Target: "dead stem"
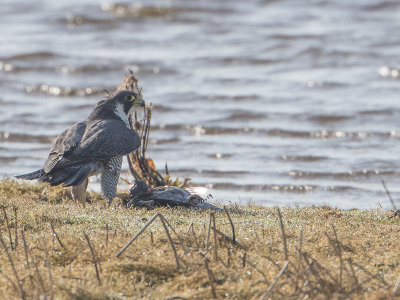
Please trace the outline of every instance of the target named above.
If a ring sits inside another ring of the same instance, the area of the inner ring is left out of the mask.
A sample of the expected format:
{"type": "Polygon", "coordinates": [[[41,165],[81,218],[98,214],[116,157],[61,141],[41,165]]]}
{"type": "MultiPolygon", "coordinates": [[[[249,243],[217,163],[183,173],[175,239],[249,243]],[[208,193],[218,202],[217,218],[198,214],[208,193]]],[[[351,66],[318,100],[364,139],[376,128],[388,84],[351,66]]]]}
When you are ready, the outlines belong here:
{"type": "Polygon", "coordinates": [[[21,229],[21,234],[24,250],[25,257],[27,266],[29,267],[30,266],[28,253],[28,249],[24,233],[24,228],[21,229]]]}
{"type": "Polygon", "coordinates": [[[283,242],[285,257],[286,262],[288,259],[287,243],[286,236],[284,228],[284,226],[281,213],[279,208],[277,208],[278,215],[280,224],[281,231],[283,242]]]}
{"type": "Polygon", "coordinates": [[[142,228],[134,237],[130,240],[116,256],[117,258],[121,256],[123,253],[146,229],[159,215],[159,213],[158,213],[152,217],[142,228]]]}
{"type": "Polygon", "coordinates": [[[53,286],[53,282],[51,268],[49,258],[49,254],[47,249],[45,237],[43,236],[42,235],[42,240],[44,249],[43,249],[45,253],[45,265],[47,266],[48,270],[49,281],[50,291],[50,300],[52,300],[54,297],[53,286]]]}
{"type": "MultiPolygon", "coordinates": [[[[363,271],[367,274],[372,277],[372,276],[379,275],[377,274],[373,274],[360,265],[360,264],[353,262],[353,266],[354,265],[358,268],[363,271]]],[[[388,284],[381,276],[377,276],[378,279],[386,286],[388,286],[388,284]]]]}
{"type": "Polygon", "coordinates": [[[261,270],[254,264],[248,259],[247,262],[248,266],[249,265],[257,271],[263,276],[265,284],[266,282],[267,284],[267,278],[264,272],[261,270]]]}
{"type": "Polygon", "coordinates": [[[400,274],[399,277],[398,277],[393,289],[392,293],[391,294],[390,300],[394,299],[395,296],[396,298],[397,290],[399,289],[400,283],[400,274]]]}
{"type": "Polygon", "coordinates": [[[172,231],[177,238],[179,242],[185,253],[187,252],[186,248],[183,241],[180,236],[179,236],[175,230],[168,221],[161,213],[160,216],[163,220],[168,226],[172,231]]]}
{"type": "Polygon", "coordinates": [[[234,224],[233,223],[229,213],[226,207],[227,206],[223,206],[223,208],[229,220],[231,226],[232,234],[232,239],[234,243],[236,241],[235,232],[234,224]]]}
{"type": "Polygon", "coordinates": [[[43,293],[45,293],[46,290],[45,289],[43,277],[41,275],[39,271],[38,265],[36,259],[34,259],[31,255],[31,258],[33,262],[35,270],[35,272],[38,278],[39,284],[41,288],[43,293]]]}
{"type": "Polygon", "coordinates": [[[11,230],[8,217],[7,215],[6,208],[5,206],[2,206],[3,214],[4,212],[4,217],[6,221],[6,224],[8,232],[10,245],[11,250],[14,250],[14,246],[13,246],[11,230]]]}
{"type": "Polygon", "coordinates": [[[15,233],[14,240],[15,241],[14,244],[14,248],[16,249],[18,245],[18,241],[17,226],[18,222],[17,221],[17,207],[13,207],[14,215],[14,229],[15,233]]]}
{"type": "Polygon", "coordinates": [[[303,236],[303,230],[301,227],[298,240],[298,251],[297,268],[297,274],[295,284],[296,287],[298,287],[298,283],[300,279],[300,275],[302,272],[302,254],[303,236]]]}
{"type": "Polygon", "coordinates": [[[215,299],[217,298],[215,286],[214,279],[214,277],[211,270],[210,269],[208,265],[208,261],[207,258],[204,258],[205,265],[209,279],[211,290],[211,295],[213,299],[215,299]]]}
{"type": "Polygon", "coordinates": [[[25,299],[25,293],[23,289],[22,285],[15,267],[13,260],[1,235],[0,236],[0,242],[2,245],[7,255],[11,266],[15,277],[17,281],[17,283],[21,298],[24,299],[25,299]]]}
{"type": "Polygon", "coordinates": [[[107,249],[108,247],[108,238],[109,240],[108,236],[109,226],[108,228],[108,223],[106,223],[106,232],[105,245],[107,249]]]}
{"type": "Polygon", "coordinates": [[[242,268],[245,268],[246,266],[246,262],[247,254],[245,251],[242,256],[242,268]]]}
{"type": "Polygon", "coordinates": [[[389,199],[392,205],[395,210],[399,210],[398,209],[394,202],[393,198],[392,198],[390,193],[386,185],[384,180],[382,179],[381,178],[381,182],[389,199]]]}
{"type": "Polygon", "coordinates": [[[192,221],[188,227],[187,231],[186,232],[186,237],[188,235],[190,231],[193,227],[193,223],[192,221]]]}
{"type": "Polygon", "coordinates": [[[177,266],[177,269],[180,269],[180,265],[178,255],[172,239],[167,226],[165,222],[165,219],[162,214],[159,214],[159,216],[165,231],[172,248],[172,249],[174,253],[175,258],[177,266]]]}
{"type": "Polygon", "coordinates": [[[206,250],[207,252],[209,247],[209,243],[211,228],[212,218],[210,213],[209,224],[207,235],[206,246],[206,250]]]}
{"type": "Polygon", "coordinates": [[[359,281],[356,275],[353,265],[351,257],[350,257],[346,259],[349,265],[349,266],[352,276],[354,280],[354,285],[356,285],[356,287],[359,283],[359,281]]]}
{"type": "Polygon", "coordinates": [[[17,287],[13,281],[3,272],[0,270],[0,272],[7,280],[13,287],[16,292],[18,293],[19,291],[18,287],[17,287]]]}
{"type": "Polygon", "coordinates": [[[361,288],[362,288],[363,285],[368,282],[377,277],[379,277],[379,274],[376,274],[372,275],[368,278],[360,283],[358,285],[348,292],[347,291],[347,295],[350,295],[361,288]]]}
{"type": "Polygon", "coordinates": [[[247,247],[244,246],[238,242],[231,239],[230,237],[223,233],[219,230],[213,227],[211,228],[223,238],[227,241],[231,243],[231,244],[240,248],[243,250],[247,250],[247,247]]]}
{"type": "Polygon", "coordinates": [[[113,234],[111,242],[112,244],[117,234],[117,228],[115,228],[113,234]]]}
{"type": "Polygon", "coordinates": [[[200,247],[200,243],[199,245],[198,240],[194,230],[194,224],[191,228],[192,233],[197,249],[201,248],[200,247]]]}
{"type": "Polygon", "coordinates": [[[211,212],[213,213],[210,213],[210,218],[212,215],[213,229],[213,237],[214,241],[213,254],[213,258],[214,262],[217,262],[218,258],[218,253],[217,246],[218,248],[217,241],[216,226],[215,217],[215,213],[211,212]]]}
{"type": "Polygon", "coordinates": [[[65,247],[61,241],[59,237],[54,228],[53,223],[54,222],[50,221],[50,226],[52,230],[53,234],[53,236],[55,236],[57,240],[61,247],[65,249],[65,247]]]}
{"type": "Polygon", "coordinates": [[[282,276],[284,273],[290,262],[291,261],[286,261],[284,265],[278,275],[273,281],[265,293],[261,296],[260,300],[263,300],[267,298],[276,284],[282,276]]]}
{"type": "Polygon", "coordinates": [[[97,264],[97,260],[95,255],[94,250],[91,244],[90,240],[88,236],[84,231],[83,233],[85,238],[89,246],[92,256],[94,267],[95,267],[96,275],[99,285],[102,285],[97,264]]]}

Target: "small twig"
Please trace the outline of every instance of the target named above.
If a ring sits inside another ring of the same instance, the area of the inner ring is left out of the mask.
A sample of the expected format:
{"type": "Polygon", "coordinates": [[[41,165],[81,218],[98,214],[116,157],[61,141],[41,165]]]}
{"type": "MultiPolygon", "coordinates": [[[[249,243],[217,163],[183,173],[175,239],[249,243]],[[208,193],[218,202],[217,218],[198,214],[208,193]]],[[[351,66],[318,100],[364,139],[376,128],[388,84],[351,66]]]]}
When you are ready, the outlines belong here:
{"type": "Polygon", "coordinates": [[[19,290],[15,283],[3,272],[0,270],[0,273],[10,282],[14,289],[18,294],[19,290]]]}
{"type": "Polygon", "coordinates": [[[281,213],[279,208],[277,208],[278,215],[280,224],[281,232],[283,240],[284,251],[285,255],[285,259],[287,262],[288,258],[287,242],[284,228],[284,226],[281,213]]]}
{"type": "Polygon", "coordinates": [[[219,230],[215,228],[213,227],[212,226],[213,231],[215,229],[216,233],[217,233],[223,238],[227,241],[231,243],[233,245],[237,246],[242,249],[245,250],[247,250],[247,248],[238,242],[233,240],[228,236],[219,230]]]}
{"type": "Polygon", "coordinates": [[[394,200],[393,200],[389,191],[384,180],[382,178],[381,180],[382,184],[385,190],[388,197],[391,202],[392,205],[395,210],[398,210],[397,206],[395,205],[394,200]]]}
{"type": "Polygon", "coordinates": [[[209,243],[211,228],[212,218],[210,213],[209,224],[207,236],[206,247],[207,252],[209,247],[209,243]]]}
{"type": "Polygon", "coordinates": [[[260,300],[262,300],[266,299],[276,284],[282,276],[284,273],[290,262],[291,261],[286,261],[286,262],[282,268],[279,274],[278,275],[271,284],[265,293],[261,296],[260,300]]]}
{"type": "Polygon", "coordinates": [[[37,275],[40,287],[41,287],[43,293],[45,293],[45,288],[43,279],[39,271],[38,265],[36,260],[32,257],[32,256],[31,254],[32,261],[34,265],[36,275],[37,275]]]}
{"type": "Polygon", "coordinates": [[[242,268],[245,268],[246,264],[247,252],[244,252],[242,256],[242,268]]]}
{"type": "Polygon", "coordinates": [[[235,232],[234,224],[233,223],[229,213],[226,207],[227,206],[223,206],[223,208],[229,220],[231,226],[232,234],[232,239],[234,243],[236,241],[235,232]]]}
{"type": "Polygon", "coordinates": [[[208,265],[208,263],[207,258],[204,259],[205,263],[205,266],[208,274],[211,290],[211,295],[213,299],[217,298],[215,287],[214,281],[214,277],[211,270],[210,269],[208,265]]]}
{"type": "Polygon", "coordinates": [[[392,292],[391,295],[390,300],[394,299],[394,298],[396,295],[400,285],[400,276],[398,277],[392,292]]]}
{"type": "Polygon", "coordinates": [[[315,265],[328,276],[335,285],[338,285],[338,282],[330,272],[324,267],[314,258],[309,254],[307,253],[303,253],[303,255],[305,259],[306,262],[308,263],[307,257],[311,259],[313,264],[312,269],[313,270],[318,273],[318,277],[322,280],[322,277],[320,277],[318,272],[317,271],[313,266],[315,265]]]}
{"type": "Polygon", "coordinates": [[[392,198],[390,193],[386,185],[384,180],[382,178],[381,180],[382,184],[385,190],[387,195],[388,195],[389,200],[390,200],[393,207],[396,211],[389,216],[388,218],[390,219],[396,216],[398,216],[400,219],[400,209],[398,209],[394,202],[393,198],[392,198]]]}
{"type": "Polygon", "coordinates": [[[161,213],[160,216],[168,226],[169,227],[170,227],[173,233],[174,233],[183,249],[186,254],[186,251],[187,253],[186,248],[183,241],[180,237],[175,230],[168,221],[161,213]]]}
{"type": "Polygon", "coordinates": [[[332,223],[332,227],[334,234],[336,242],[336,245],[334,245],[335,250],[336,250],[339,257],[340,265],[339,281],[339,285],[342,286],[343,271],[344,265],[342,255],[341,247],[341,243],[339,242],[335,226],[332,223]]]}
{"type": "Polygon", "coordinates": [[[109,240],[108,233],[109,229],[108,224],[107,222],[106,224],[106,238],[105,245],[106,243],[106,248],[108,248],[108,238],[109,240]]]}
{"type": "Polygon", "coordinates": [[[6,208],[5,206],[2,206],[3,211],[6,222],[6,224],[8,231],[9,239],[11,250],[14,250],[14,248],[12,240],[11,230],[8,217],[7,215],[6,208]]]}
{"type": "Polygon", "coordinates": [[[17,208],[15,207],[13,208],[14,212],[14,227],[15,233],[14,242],[15,240],[14,244],[14,248],[16,249],[18,245],[18,241],[17,228],[17,208]]]}
{"type": "Polygon", "coordinates": [[[301,260],[302,256],[302,252],[303,238],[303,230],[301,227],[298,240],[299,245],[298,248],[298,258],[297,269],[296,284],[295,284],[297,289],[298,285],[298,283],[300,279],[300,275],[302,272],[301,273],[302,265],[301,260]]]}
{"type": "MultiPolygon", "coordinates": [[[[254,264],[252,263],[248,260],[247,259],[247,263],[262,275],[264,279],[264,282],[267,283],[267,279],[265,273],[261,270],[254,264]]],[[[222,260],[221,261],[222,263],[222,260]]]]}
{"type": "Polygon", "coordinates": [[[112,97],[112,95],[107,89],[103,89],[105,90],[103,91],[107,93],[109,97],[112,97]]]}
{"type": "Polygon", "coordinates": [[[50,221],[50,226],[52,230],[53,234],[53,236],[55,236],[57,240],[61,247],[65,249],[65,247],[61,241],[59,237],[54,228],[53,223],[54,222],[50,221]]]}
{"type": "Polygon", "coordinates": [[[152,231],[150,231],[150,242],[152,246],[154,244],[154,240],[152,231]]]}
{"type": "Polygon", "coordinates": [[[159,213],[158,216],[159,216],[165,231],[167,235],[169,241],[171,245],[172,249],[174,253],[175,258],[177,266],[177,269],[180,269],[180,265],[179,260],[176,249],[173,242],[172,238],[170,234],[167,226],[165,222],[165,219],[162,214],[159,213]]]}
{"type": "Polygon", "coordinates": [[[114,230],[111,242],[113,242],[117,234],[117,228],[114,229],[116,230],[114,230]]]}
{"type": "Polygon", "coordinates": [[[299,290],[299,295],[298,299],[304,299],[304,295],[308,292],[304,290],[309,284],[310,283],[309,279],[309,275],[311,271],[310,272],[310,267],[308,267],[305,272],[304,276],[305,280],[303,282],[300,287],[298,286],[295,287],[299,290]]]}
{"type": "Polygon", "coordinates": [[[377,277],[379,277],[379,276],[378,272],[377,274],[372,275],[368,278],[360,283],[351,290],[348,293],[347,291],[347,295],[350,295],[361,288],[364,284],[368,282],[377,277]]]}
{"type": "Polygon", "coordinates": [[[139,237],[146,229],[159,215],[159,213],[158,213],[152,217],[142,228],[128,243],[124,246],[122,250],[120,250],[116,256],[117,258],[121,256],[124,251],[139,237]]]}
{"type": "Polygon", "coordinates": [[[189,226],[186,232],[186,237],[188,235],[190,231],[193,227],[193,221],[189,226]]]}
{"type": "Polygon", "coordinates": [[[25,294],[17,272],[12,258],[3,239],[1,235],[0,236],[0,242],[2,245],[7,255],[11,266],[15,277],[17,281],[18,288],[22,299],[25,299],[25,294]]]}
{"type": "Polygon", "coordinates": [[[96,256],[95,255],[94,250],[92,246],[89,238],[85,232],[83,232],[85,238],[88,244],[92,255],[94,267],[95,267],[96,275],[99,285],[102,285],[98,269],[96,256]]]}
{"type": "Polygon", "coordinates": [[[210,213],[210,216],[212,216],[213,228],[213,237],[214,241],[213,254],[213,258],[214,262],[217,262],[218,257],[218,253],[217,246],[218,248],[217,241],[216,226],[215,217],[215,213],[211,212],[213,213],[210,213]]]}
{"type": "Polygon", "coordinates": [[[192,231],[191,229],[193,237],[197,248],[199,249],[200,247],[200,245],[199,245],[197,237],[194,230],[194,226],[192,226],[192,231]]]}
{"type": "MultiPolygon", "coordinates": [[[[372,277],[377,275],[378,274],[373,274],[357,263],[353,262],[353,266],[354,265],[358,268],[366,273],[370,276],[372,277]]],[[[388,284],[381,276],[377,276],[377,277],[383,284],[387,286],[388,284]]]]}
{"type": "Polygon", "coordinates": [[[50,300],[52,300],[54,297],[53,287],[53,283],[51,269],[49,258],[49,254],[46,245],[46,241],[44,236],[42,236],[42,240],[45,254],[45,264],[47,265],[48,271],[49,280],[50,290],[50,300]]]}
{"type": "Polygon", "coordinates": [[[24,229],[25,228],[21,229],[21,235],[24,248],[24,252],[27,265],[28,266],[30,266],[29,260],[28,249],[24,233],[24,229]]]}
{"type": "Polygon", "coordinates": [[[352,260],[350,256],[349,258],[346,259],[349,265],[352,275],[354,279],[354,284],[357,286],[359,283],[358,279],[355,273],[355,269],[354,271],[352,260]]]}
{"type": "Polygon", "coordinates": [[[311,272],[319,283],[320,286],[322,287],[326,287],[326,282],[320,275],[318,271],[314,268],[314,264],[318,264],[317,263],[314,259],[310,257],[311,261],[308,260],[308,256],[307,253],[303,253],[303,257],[305,261],[309,267],[311,272]]]}

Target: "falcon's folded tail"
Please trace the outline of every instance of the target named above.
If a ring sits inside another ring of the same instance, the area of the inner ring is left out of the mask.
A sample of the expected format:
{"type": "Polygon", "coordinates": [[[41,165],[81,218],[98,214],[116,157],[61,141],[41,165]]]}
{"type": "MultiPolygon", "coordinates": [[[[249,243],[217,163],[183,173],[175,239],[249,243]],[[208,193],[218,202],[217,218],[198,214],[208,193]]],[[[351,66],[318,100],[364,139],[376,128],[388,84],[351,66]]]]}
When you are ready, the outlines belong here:
{"type": "Polygon", "coordinates": [[[24,179],[29,180],[38,179],[45,174],[44,170],[42,169],[35,171],[27,174],[19,175],[14,176],[19,179],[24,179]]]}

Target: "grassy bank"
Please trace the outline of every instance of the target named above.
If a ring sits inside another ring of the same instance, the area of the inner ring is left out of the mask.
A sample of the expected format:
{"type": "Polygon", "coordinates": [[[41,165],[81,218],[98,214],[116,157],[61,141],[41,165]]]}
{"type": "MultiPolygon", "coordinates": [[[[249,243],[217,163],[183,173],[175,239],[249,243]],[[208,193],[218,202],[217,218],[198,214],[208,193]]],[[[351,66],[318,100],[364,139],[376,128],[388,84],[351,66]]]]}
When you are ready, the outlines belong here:
{"type": "Polygon", "coordinates": [[[95,193],[91,195],[92,203],[83,208],[70,199],[66,189],[4,181],[0,183],[1,224],[0,257],[1,266],[0,289],[4,298],[38,298],[45,295],[63,299],[124,299],[128,298],[163,299],[196,299],[221,298],[244,299],[310,298],[389,299],[395,289],[396,281],[400,274],[400,222],[398,218],[388,219],[389,212],[381,210],[340,210],[324,207],[288,208],[241,207],[229,206],[228,210],[232,225],[226,212],[215,212],[214,219],[209,211],[164,208],[149,211],[142,209],[126,209],[116,199],[110,209],[95,193]],[[162,214],[117,258],[117,254],[157,213],[162,214]],[[162,224],[164,218],[167,232],[162,224]]]}

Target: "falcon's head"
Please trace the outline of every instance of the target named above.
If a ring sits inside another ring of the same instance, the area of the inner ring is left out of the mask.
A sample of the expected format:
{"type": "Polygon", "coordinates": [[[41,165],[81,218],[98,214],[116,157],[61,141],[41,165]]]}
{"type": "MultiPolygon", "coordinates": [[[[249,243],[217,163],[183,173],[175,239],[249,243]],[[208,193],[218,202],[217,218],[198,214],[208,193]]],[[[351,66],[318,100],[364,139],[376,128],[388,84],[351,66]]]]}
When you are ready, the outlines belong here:
{"type": "Polygon", "coordinates": [[[141,107],[145,107],[145,103],[140,95],[132,91],[122,90],[112,97],[112,98],[98,102],[95,108],[89,117],[89,119],[114,119],[116,118],[122,120],[129,128],[129,118],[134,112],[136,108],[141,107]]]}

